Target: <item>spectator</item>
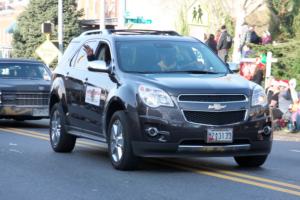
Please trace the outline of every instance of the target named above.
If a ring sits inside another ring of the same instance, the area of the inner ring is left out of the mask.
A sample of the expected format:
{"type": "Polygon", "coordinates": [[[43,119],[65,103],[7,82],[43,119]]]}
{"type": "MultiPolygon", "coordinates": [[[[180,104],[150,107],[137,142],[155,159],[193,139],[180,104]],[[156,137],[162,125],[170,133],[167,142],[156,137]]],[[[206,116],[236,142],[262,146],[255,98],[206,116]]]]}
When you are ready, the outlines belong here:
{"type": "Polygon", "coordinates": [[[249,45],[245,44],[243,47],[242,52],[242,58],[248,58],[253,57],[251,56],[255,54],[255,53],[249,45]]]}
{"type": "Polygon", "coordinates": [[[213,50],[217,55],[217,44],[215,40],[215,36],[212,34],[210,34],[208,39],[207,39],[205,43],[209,48],[210,46],[211,50],[213,50]]]}
{"type": "Polygon", "coordinates": [[[272,85],[269,89],[268,87],[267,95],[268,97],[268,101],[271,111],[273,120],[277,120],[281,119],[283,114],[281,110],[279,108],[279,95],[280,91],[279,86],[279,82],[277,81],[273,81],[272,85]]]}
{"type": "Polygon", "coordinates": [[[293,104],[292,109],[292,121],[295,129],[294,130],[295,132],[300,131],[300,102],[298,99],[298,102],[293,104]]]}
{"type": "Polygon", "coordinates": [[[292,119],[292,105],[289,105],[288,111],[285,113],[284,113],[283,117],[282,117],[287,127],[287,131],[289,132],[293,132],[295,130],[295,126],[292,119]]]}
{"type": "Polygon", "coordinates": [[[224,24],[221,28],[221,34],[220,39],[219,39],[217,44],[218,56],[225,62],[227,62],[228,58],[228,51],[231,47],[232,43],[232,38],[227,31],[226,27],[224,24]]]}
{"type": "Polygon", "coordinates": [[[215,37],[215,41],[218,43],[219,40],[221,35],[221,31],[219,28],[216,32],[215,37]]]}
{"type": "Polygon", "coordinates": [[[242,31],[240,37],[240,45],[239,49],[241,54],[243,53],[243,49],[246,44],[246,38],[249,27],[248,26],[245,22],[242,27],[242,31]]]}
{"type": "Polygon", "coordinates": [[[249,29],[246,35],[246,43],[248,43],[259,44],[260,42],[260,38],[255,31],[254,27],[252,26],[250,27],[249,28],[249,29]]]}
{"type": "Polygon", "coordinates": [[[272,42],[272,37],[269,31],[265,31],[263,34],[262,39],[262,43],[263,45],[267,44],[271,44],[272,42]]]}
{"type": "Polygon", "coordinates": [[[258,67],[260,66],[256,66],[255,69],[254,73],[250,80],[253,82],[258,83],[256,84],[262,85],[263,78],[264,76],[263,70],[258,67]]]}

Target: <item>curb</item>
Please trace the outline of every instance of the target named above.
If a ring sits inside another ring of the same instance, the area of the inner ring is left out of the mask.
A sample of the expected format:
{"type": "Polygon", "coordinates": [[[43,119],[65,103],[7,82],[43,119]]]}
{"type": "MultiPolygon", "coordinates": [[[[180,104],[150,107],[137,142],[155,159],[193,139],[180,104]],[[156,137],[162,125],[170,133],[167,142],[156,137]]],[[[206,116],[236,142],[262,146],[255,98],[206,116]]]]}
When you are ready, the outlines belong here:
{"type": "Polygon", "coordinates": [[[273,139],[277,141],[287,141],[300,142],[300,133],[287,133],[281,130],[282,131],[275,131],[273,134],[273,139]]]}

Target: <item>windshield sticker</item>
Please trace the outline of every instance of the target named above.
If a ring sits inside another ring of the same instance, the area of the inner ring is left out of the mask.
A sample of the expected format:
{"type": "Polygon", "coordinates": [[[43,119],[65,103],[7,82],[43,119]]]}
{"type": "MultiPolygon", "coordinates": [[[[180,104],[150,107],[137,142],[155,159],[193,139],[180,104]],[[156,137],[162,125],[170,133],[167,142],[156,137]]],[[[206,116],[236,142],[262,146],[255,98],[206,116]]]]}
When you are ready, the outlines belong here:
{"type": "Polygon", "coordinates": [[[85,98],[85,102],[93,105],[100,106],[101,93],[101,89],[99,88],[94,87],[90,86],[87,86],[86,91],[85,98]]]}

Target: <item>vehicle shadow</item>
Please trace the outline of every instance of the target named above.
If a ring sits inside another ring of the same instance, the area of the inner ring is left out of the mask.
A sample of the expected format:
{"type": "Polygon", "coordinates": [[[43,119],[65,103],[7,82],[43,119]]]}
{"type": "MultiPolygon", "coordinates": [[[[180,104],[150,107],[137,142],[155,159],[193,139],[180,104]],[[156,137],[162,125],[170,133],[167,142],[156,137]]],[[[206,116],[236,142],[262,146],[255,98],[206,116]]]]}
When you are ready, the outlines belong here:
{"type": "Polygon", "coordinates": [[[16,128],[49,128],[49,119],[35,120],[30,120],[20,121],[4,119],[0,119],[0,127],[5,128],[5,127],[16,128]]]}
{"type": "MultiPolygon", "coordinates": [[[[260,173],[266,171],[267,169],[263,167],[255,168],[248,168],[240,167],[236,164],[232,158],[228,157],[229,158],[191,158],[187,159],[179,158],[141,158],[138,167],[133,171],[140,171],[152,173],[182,173],[180,172],[191,173],[197,171],[213,171],[224,170],[238,172],[249,172],[260,173]]],[[[106,166],[109,168],[114,169],[111,165],[107,150],[106,148],[100,147],[97,149],[91,149],[84,147],[76,147],[75,151],[81,155],[83,155],[79,157],[84,157],[90,161],[98,163],[96,165],[106,166]]]]}

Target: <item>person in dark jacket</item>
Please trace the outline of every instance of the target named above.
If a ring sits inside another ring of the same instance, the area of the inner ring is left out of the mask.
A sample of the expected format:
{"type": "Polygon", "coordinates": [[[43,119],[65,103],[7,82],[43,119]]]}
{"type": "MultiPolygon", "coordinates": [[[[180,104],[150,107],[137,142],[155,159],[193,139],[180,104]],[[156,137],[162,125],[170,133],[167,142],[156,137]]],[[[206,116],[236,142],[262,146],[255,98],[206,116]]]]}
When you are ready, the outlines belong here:
{"type": "Polygon", "coordinates": [[[215,40],[215,36],[212,34],[210,34],[208,39],[207,39],[205,43],[209,48],[210,46],[211,50],[213,50],[217,55],[217,42],[215,40]]]}
{"type": "Polygon", "coordinates": [[[228,51],[231,47],[232,43],[232,39],[230,35],[228,33],[225,25],[224,24],[221,28],[221,34],[220,39],[219,39],[217,44],[218,56],[225,62],[227,62],[228,56],[228,51]]]}

